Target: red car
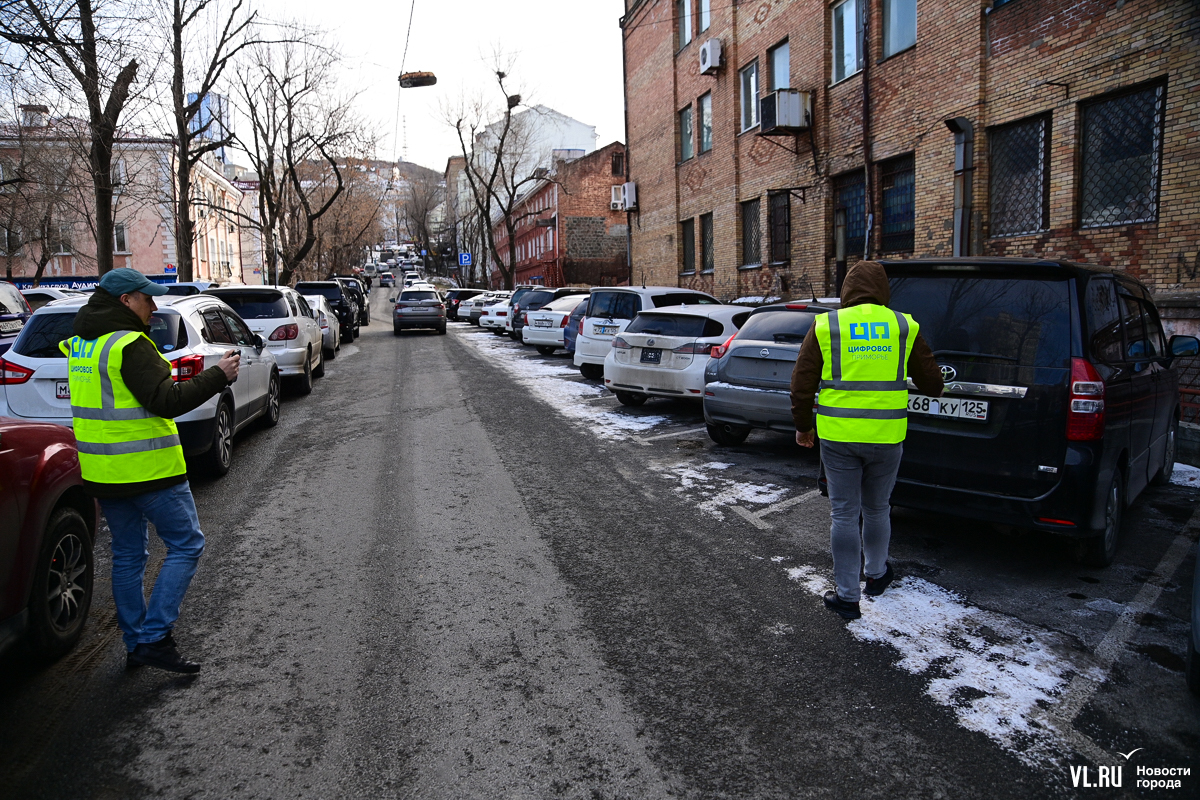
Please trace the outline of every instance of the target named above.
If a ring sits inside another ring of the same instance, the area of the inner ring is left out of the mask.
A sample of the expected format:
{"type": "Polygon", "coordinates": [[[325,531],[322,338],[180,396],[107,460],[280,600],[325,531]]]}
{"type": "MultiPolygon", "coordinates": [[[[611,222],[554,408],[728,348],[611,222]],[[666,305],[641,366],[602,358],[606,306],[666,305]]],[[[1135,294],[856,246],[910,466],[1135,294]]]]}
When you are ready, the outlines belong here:
{"type": "Polygon", "coordinates": [[[98,504],[84,493],[75,439],[71,429],[54,424],[21,422],[0,416],[0,652],[28,633],[37,655],[54,659],[72,648],[81,635],[91,603],[94,577],[93,549],[99,515],[98,504]]]}

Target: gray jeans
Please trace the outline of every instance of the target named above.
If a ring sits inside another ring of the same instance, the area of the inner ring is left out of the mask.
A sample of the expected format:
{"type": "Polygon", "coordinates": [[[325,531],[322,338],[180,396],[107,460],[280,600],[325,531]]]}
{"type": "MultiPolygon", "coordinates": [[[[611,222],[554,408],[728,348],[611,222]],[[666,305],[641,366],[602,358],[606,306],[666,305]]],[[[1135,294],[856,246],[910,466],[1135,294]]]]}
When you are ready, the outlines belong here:
{"type": "Polygon", "coordinates": [[[820,446],[831,506],[831,545],[838,596],[845,601],[856,602],[860,600],[860,567],[867,576],[875,578],[885,575],[890,538],[890,500],[902,454],[903,444],[878,444],[837,442],[821,440],[820,446]],[[862,522],[860,534],[860,513],[862,522]]]}

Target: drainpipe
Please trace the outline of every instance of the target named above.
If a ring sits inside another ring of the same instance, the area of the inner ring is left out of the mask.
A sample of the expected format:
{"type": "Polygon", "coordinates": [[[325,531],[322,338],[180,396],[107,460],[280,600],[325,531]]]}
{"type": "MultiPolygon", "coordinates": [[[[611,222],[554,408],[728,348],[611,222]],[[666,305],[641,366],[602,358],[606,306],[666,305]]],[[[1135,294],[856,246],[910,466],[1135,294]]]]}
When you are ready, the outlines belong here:
{"type": "Polygon", "coordinates": [[[955,137],[953,242],[952,254],[955,258],[970,255],[972,211],[972,181],[974,168],[973,155],[973,125],[965,116],[945,120],[945,124],[955,137]]]}
{"type": "MultiPolygon", "coordinates": [[[[622,75],[624,134],[624,182],[631,181],[631,169],[628,103],[627,41],[627,33],[625,29],[626,17],[620,18],[620,26],[622,30],[622,75]]],[[[632,256],[632,212],[626,209],[626,247],[628,278],[628,286],[634,286],[634,268],[632,256]]]]}
{"type": "Polygon", "coordinates": [[[872,156],[871,139],[871,114],[869,80],[871,58],[873,54],[870,36],[870,8],[863,8],[863,51],[862,88],[862,144],[864,164],[864,206],[865,226],[863,260],[870,260],[874,220],[874,200],[871,161],[872,156]]]}

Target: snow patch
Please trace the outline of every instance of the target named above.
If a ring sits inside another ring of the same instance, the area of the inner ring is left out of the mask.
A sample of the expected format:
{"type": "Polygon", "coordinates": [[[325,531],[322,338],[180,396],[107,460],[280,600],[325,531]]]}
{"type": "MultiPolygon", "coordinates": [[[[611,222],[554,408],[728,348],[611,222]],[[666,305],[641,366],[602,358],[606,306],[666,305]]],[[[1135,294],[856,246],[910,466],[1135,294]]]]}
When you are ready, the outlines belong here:
{"type": "Polygon", "coordinates": [[[765,505],[777,502],[787,493],[787,488],[772,484],[756,484],[725,477],[717,474],[737,465],[725,462],[706,462],[701,464],[683,463],[668,464],[652,461],[648,468],[663,478],[676,484],[674,491],[688,501],[695,502],[700,510],[720,520],[725,520],[724,508],[736,504],[765,505]]]}
{"type": "Polygon", "coordinates": [[[1200,487],[1200,468],[1177,462],[1174,466],[1171,482],[1173,484],[1191,487],[1200,487]]]}
{"type": "MultiPolygon", "coordinates": [[[[1060,635],[1029,625],[1015,618],[970,606],[957,594],[917,577],[904,577],[878,598],[863,597],[863,617],[846,625],[858,640],[889,644],[900,653],[899,666],[912,674],[927,677],[926,692],[937,702],[953,710],[961,726],[984,734],[1028,765],[1044,765],[1070,746],[1039,716],[1056,702],[1072,678],[1081,673],[1100,681],[1104,673],[1094,666],[1072,663],[1069,645],[1060,635]]],[[[819,596],[834,587],[810,565],[787,569],[788,576],[819,596]]]]}

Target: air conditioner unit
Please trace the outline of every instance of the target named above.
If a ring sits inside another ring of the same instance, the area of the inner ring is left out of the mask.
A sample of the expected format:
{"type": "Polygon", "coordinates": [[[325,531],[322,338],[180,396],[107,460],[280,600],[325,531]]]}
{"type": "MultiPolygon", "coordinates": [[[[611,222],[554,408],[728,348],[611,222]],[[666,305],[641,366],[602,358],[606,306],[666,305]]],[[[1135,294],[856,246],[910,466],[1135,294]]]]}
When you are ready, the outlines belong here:
{"type": "Polygon", "coordinates": [[[704,42],[701,46],[699,52],[700,72],[703,74],[715,74],[721,65],[721,41],[715,37],[704,42]]]}
{"type": "Polygon", "coordinates": [[[812,113],[811,93],[794,89],[780,89],[766,95],[760,99],[760,135],[786,135],[808,129],[811,125],[812,113]]]}
{"type": "Polygon", "coordinates": [[[637,190],[635,182],[625,182],[622,187],[622,199],[624,209],[628,211],[637,209],[638,204],[637,199],[637,190]]]}
{"type": "Polygon", "coordinates": [[[611,190],[610,209],[616,211],[624,209],[624,198],[623,185],[612,186],[611,190]]]}

